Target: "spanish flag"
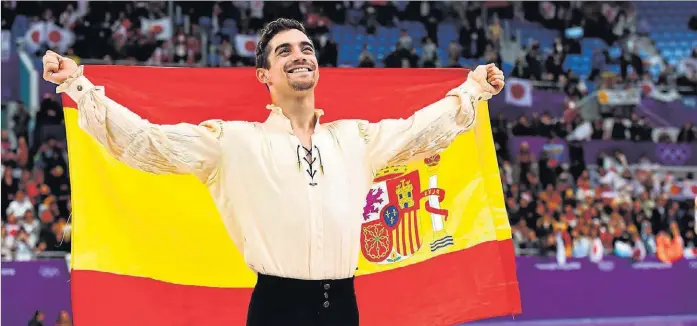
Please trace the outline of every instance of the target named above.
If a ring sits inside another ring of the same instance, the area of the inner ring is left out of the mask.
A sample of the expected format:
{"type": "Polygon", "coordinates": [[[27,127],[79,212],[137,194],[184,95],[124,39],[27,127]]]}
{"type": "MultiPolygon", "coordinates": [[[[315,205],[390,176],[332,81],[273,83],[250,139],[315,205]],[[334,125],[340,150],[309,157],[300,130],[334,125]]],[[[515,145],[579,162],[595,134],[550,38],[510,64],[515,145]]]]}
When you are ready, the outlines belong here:
{"type": "MultiPolygon", "coordinates": [[[[190,326],[244,325],[250,296],[257,276],[247,267],[226,230],[207,190],[193,175],[154,175],[131,168],[111,157],[96,141],[78,127],[76,104],[64,95],[73,210],[71,283],[75,325],[190,326]]],[[[391,166],[377,173],[372,188],[366,195],[361,236],[362,246],[356,284],[362,326],[450,325],[496,316],[514,315],[521,312],[512,241],[499,175],[486,103],[479,103],[475,128],[459,137],[441,154],[403,166],[391,166]]],[[[256,81],[253,69],[161,68],[109,66],[87,66],[84,74],[96,85],[104,86],[106,95],[151,122],[160,124],[197,123],[214,118],[229,120],[265,121],[269,96],[265,87],[256,81]]],[[[464,82],[468,71],[459,69],[357,69],[323,68],[316,92],[316,104],[326,112],[322,122],[355,117],[372,121],[388,118],[406,118],[419,109],[442,98],[446,92],[464,82]]]]}

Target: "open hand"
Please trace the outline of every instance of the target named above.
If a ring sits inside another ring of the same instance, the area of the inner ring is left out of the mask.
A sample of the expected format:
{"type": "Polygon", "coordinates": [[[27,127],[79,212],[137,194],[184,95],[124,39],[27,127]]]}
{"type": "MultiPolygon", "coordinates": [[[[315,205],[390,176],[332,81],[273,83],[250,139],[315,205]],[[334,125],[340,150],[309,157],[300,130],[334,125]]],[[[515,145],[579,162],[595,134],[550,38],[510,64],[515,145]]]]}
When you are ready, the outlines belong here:
{"type": "Polygon", "coordinates": [[[468,78],[470,78],[477,82],[483,91],[489,93],[493,95],[497,95],[503,88],[505,84],[504,79],[504,73],[492,63],[491,64],[483,65],[478,66],[475,70],[471,71],[468,78]]]}
{"type": "Polygon", "coordinates": [[[78,66],[75,61],[69,58],[61,56],[51,50],[47,51],[42,60],[43,64],[43,78],[47,81],[57,84],[63,83],[74,71],[78,69],[78,66]]]}

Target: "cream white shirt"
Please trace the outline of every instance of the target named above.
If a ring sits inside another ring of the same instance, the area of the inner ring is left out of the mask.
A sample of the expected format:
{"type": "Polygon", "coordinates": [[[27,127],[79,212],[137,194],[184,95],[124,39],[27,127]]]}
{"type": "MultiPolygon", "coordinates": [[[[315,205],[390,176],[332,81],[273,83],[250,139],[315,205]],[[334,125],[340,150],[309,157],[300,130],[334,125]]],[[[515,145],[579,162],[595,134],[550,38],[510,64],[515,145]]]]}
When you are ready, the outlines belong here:
{"type": "Polygon", "coordinates": [[[431,156],[446,148],[458,135],[470,129],[474,122],[476,101],[490,98],[475,82],[469,81],[448,93],[443,99],[418,111],[408,119],[385,120],[375,123],[359,120],[343,120],[320,124],[321,110],[316,110],[317,122],[312,139],[312,148],[305,149],[293,132],[290,122],[279,107],[269,106],[270,114],[264,123],[212,120],[195,124],[153,125],[107,97],[103,88],[94,86],[84,75],[81,67],[57,88],[58,93],[65,92],[79,105],[79,126],[101,143],[115,158],[134,168],[157,174],[193,174],[206,184],[230,235],[250,268],[259,273],[301,279],[339,279],[353,276],[358,264],[363,206],[375,172],[387,166],[401,164],[431,156]]]}

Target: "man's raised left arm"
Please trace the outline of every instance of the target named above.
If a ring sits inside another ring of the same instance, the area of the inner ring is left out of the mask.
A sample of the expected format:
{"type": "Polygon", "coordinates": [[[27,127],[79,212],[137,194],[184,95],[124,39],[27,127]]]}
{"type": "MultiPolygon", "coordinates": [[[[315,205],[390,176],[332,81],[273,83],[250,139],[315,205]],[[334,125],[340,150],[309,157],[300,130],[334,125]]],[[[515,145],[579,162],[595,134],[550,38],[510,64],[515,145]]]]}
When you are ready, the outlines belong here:
{"type": "Polygon", "coordinates": [[[478,102],[489,99],[500,92],[504,85],[504,79],[503,72],[492,64],[481,66],[470,72],[466,81],[458,87],[448,92],[444,98],[419,110],[407,119],[388,119],[375,123],[359,121],[359,130],[367,145],[367,155],[375,172],[387,166],[405,164],[410,161],[423,159],[435,155],[449,146],[457,136],[469,130],[474,126],[476,115],[476,106],[478,102]]]}

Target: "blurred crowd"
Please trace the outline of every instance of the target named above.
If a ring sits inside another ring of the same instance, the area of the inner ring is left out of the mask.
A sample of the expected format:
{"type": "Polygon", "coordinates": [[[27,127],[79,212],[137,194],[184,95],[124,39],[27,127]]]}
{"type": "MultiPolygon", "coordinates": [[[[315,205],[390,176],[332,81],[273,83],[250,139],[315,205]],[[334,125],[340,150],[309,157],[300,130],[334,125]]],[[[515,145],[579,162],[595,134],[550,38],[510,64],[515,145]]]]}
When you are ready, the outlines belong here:
{"type": "MultiPolygon", "coordinates": [[[[337,66],[340,46],[329,33],[332,24],[363,26],[367,34],[374,34],[380,26],[394,27],[405,21],[422,23],[427,33],[421,40],[414,40],[406,29],[402,29],[390,53],[379,59],[366,45],[358,58],[358,67],[459,67],[463,59],[490,62],[502,66],[504,53],[513,53],[516,61],[509,76],[547,82],[545,87],[565,92],[569,98],[563,116],[555,117],[545,112],[510,123],[501,116],[492,117],[492,126],[499,151],[501,171],[514,238],[519,254],[549,255],[563,249],[568,256],[581,257],[609,254],[635,258],[655,254],[667,257],[683,249],[696,247],[694,201],[669,198],[671,187],[682,182],[693,182],[693,173],[682,179],[656,172],[655,164],[646,161],[634,167],[629,166],[621,153],[599,158],[598,168],[587,166],[571,146],[570,164],[562,164],[544,155],[536,158],[524,145],[516,155],[509,155],[507,143],[510,136],[566,137],[584,122],[574,105],[588,93],[590,83],[602,88],[624,87],[628,84],[649,82],[659,86],[691,86],[697,89],[697,48],[677,68],[665,62],[657,78],[652,77],[630,41],[635,36],[648,36],[645,24],[639,21],[631,2],[601,3],[577,1],[558,3],[551,12],[544,2],[508,2],[502,6],[479,2],[403,2],[381,1],[285,2],[241,1],[227,2],[177,1],[175,10],[165,2],[88,2],[86,7],[75,1],[55,2],[5,2],[2,13],[2,29],[9,29],[17,15],[26,15],[33,21],[51,22],[74,33],[76,38],[65,53],[76,60],[101,59],[106,62],[221,67],[254,65],[254,58],[240,52],[231,34],[253,35],[269,20],[280,16],[298,19],[304,23],[316,45],[320,65],[337,66]],[[585,37],[596,37],[606,41],[606,46],[595,51],[589,76],[582,76],[563,66],[567,56],[581,52],[580,39],[566,36],[561,30],[584,26],[585,37]],[[546,49],[538,40],[525,41],[504,33],[504,19],[514,19],[537,23],[560,34],[546,49]],[[455,22],[457,35],[441,56],[438,26],[443,21],[455,22]],[[171,37],[165,38],[147,22],[171,18],[171,37]],[[621,65],[620,74],[607,77],[606,67],[611,64],[621,65]],[[616,57],[609,56],[608,47],[621,44],[621,54],[616,57]],[[615,14],[609,19],[602,6],[611,6],[615,14]]],[[[2,132],[2,259],[28,260],[55,252],[70,252],[70,187],[61,103],[52,95],[46,95],[34,117],[21,102],[11,118],[13,127],[2,132]]],[[[664,134],[652,139],[653,128],[644,117],[632,113],[629,124],[615,123],[608,130],[602,120],[593,121],[590,139],[601,139],[693,143],[697,140],[697,129],[687,120],[676,138],[664,134]]],[[[36,54],[47,49],[45,44],[36,54]]]]}
{"type": "Polygon", "coordinates": [[[47,96],[42,102],[34,120],[20,101],[11,119],[15,122],[12,130],[2,130],[2,240],[1,253],[3,259],[30,260],[42,255],[49,256],[51,252],[70,253],[70,217],[71,207],[66,146],[61,134],[64,128],[63,113],[62,107],[53,96],[47,96]],[[34,128],[29,127],[32,119],[34,128]]]}
{"type": "MultiPolygon", "coordinates": [[[[557,255],[561,253],[567,257],[601,257],[608,254],[635,259],[642,259],[648,255],[658,255],[662,260],[673,261],[682,257],[685,252],[693,258],[697,248],[695,198],[681,195],[680,191],[690,192],[697,187],[693,171],[681,178],[669,172],[659,172],[659,166],[644,156],[632,167],[620,149],[610,154],[601,153],[593,167],[585,163],[581,142],[569,142],[569,163],[562,163],[545,150],[536,157],[527,143],[523,142],[518,152],[510,156],[507,142],[510,135],[547,137],[552,140],[565,134],[568,129],[562,119],[554,122],[547,112],[540,117],[535,116],[529,121],[525,116],[510,126],[501,114],[492,119],[492,127],[501,165],[501,176],[506,198],[506,205],[513,231],[514,242],[521,255],[557,255]]],[[[649,141],[650,130],[637,128],[630,133],[634,141],[649,141]]],[[[680,132],[678,142],[694,142],[695,129],[691,127],[680,132]]],[[[619,139],[613,135],[607,137],[594,134],[593,139],[619,139]]]]}
{"type": "MultiPolygon", "coordinates": [[[[55,321],[54,326],[72,326],[73,324],[69,312],[65,311],[60,311],[57,318],[56,323],[55,321]]],[[[46,317],[43,311],[36,311],[32,319],[28,322],[28,326],[43,326],[47,324],[46,317]]]]}
{"type": "MultiPolygon", "coordinates": [[[[637,36],[648,36],[648,22],[637,19],[637,13],[631,2],[506,2],[502,5],[479,2],[372,1],[272,2],[255,1],[209,2],[177,1],[177,10],[171,11],[166,2],[89,2],[81,9],[75,1],[56,2],[3,2],[2,23],[4,29],[12,25],[16,15],[27,15],[34,21],[48,21],[75,33],[75,43],[64,52],[76,58],[130,61],[158,65],[253,66],[253,56],[242,54],[234,39],[235,35],[254,35],[268,20],[281,16],[303,21],[316,45],[320,63],[324,66],[336,66],[339,46],[330,34],[332,24],[363,26],[367,34],[374,34],[379,26],[394,27],[405,21],[422,22],[428,34],[416,43],[404,28],[391,51],[380,60],[384,67],[456,67],[461,65],[461,59],[477,59],[501,65],[503,51],[510,53],[517,59],[510,76],[541,81],[560,87],[572,97],[582,97],[588,89],[583,81],[599,83],[599,87],[613,88],[618,84],[650,82],[660,87],[687,86],[687,93],[697,90],[697,48],[687,59],[676,66],[661,61],[662,72],[657,76],[651,76],[635,45],[637,36]],[[565,34],[566,30],[581,27],[584,37],[596,37],[606,41],[606,46],[595,49],[591,63],[591,73],[587,76],[580,76],[563,65],[568,54],[580,54],[580,38],[565,34]],[[544,49],[539,40],[518,40],[514,34],[506,38],[502,18],[537,23],[560,34],[550,46],[544,49]],[[452,22],[457,28],[456,40],[449,43],[443,58],[439,50],[438,27],[441,22],[452,22]],[[170,38],[160,37],[162,31],[147,23],[164,18],[172,20],[171,32],[164,33],[170,38]],[[607,78],[606,68],[610,65],[620,65],[620,75],[607,78]],[[620,45],[621,53],[613,58],[607,50],[613,45],[620,45]]],[[[366,45],[359,56],[358,67],[373,67],[379,65],[376,56],[366,45]]],[[[46,49],[46,44],[38,53],[46,49]]]]}
{"type": "MultiPolygon", "coordinates": [[[[654,137],[654,128],[645,116],[640,116],[635,112],[630,115],[629,126],[620,119],[613,119],[611,125],[607,126],[602,119],[593,120],[591,126],[587,131],[587,135],[581,134],[583,139],[598,140],[628,140],[636,142],[647,142],[668,143],[689,144],[697,142],[697,127],[687,120],[679,129],[675,137],[666,132],[660,132],[654,137]]],[[[509,123],[500,114],[495,122],[503,124],[500,128],[510,129],[511,136],[536,136],[540,137],[565,139],[580,127],[584,122],[577,110],[567,106],[561,117],[552,117],[548,111],[541,114],[534,113],[529,117],[523,114],[515,122],[509,123]]],[[[505,146],[504,142],[509,133],[498,135],[501,146],[505,146]]]]}
{"type": "MultiPolygon", "coordinates": [[[[689,172],[685,179],[679,180],[668,174],[655,173],[655,166],[645,161],[635,169],[630,169],[621,153],[601,159],[603,164],[611,166],[592,169],[583,167],[577,168],[558,164],[544,155],[538,158],[534,157],[526,146],[522,146],[517,160],[517,166],[507,160],[503,162],[502,177],[507,199],[507,207],[515,241],[520,254],[537,255],[557,255],[561,247],[566,257],[600,257],[604,254],[612,254],[622,257],[642,259],[648,255],[657,255],[664,260],[673,261],[681,258],[685,250],[697,247],[695,222],[694,199],[675,199],[670,197],[672,187],[682,182],[694,185],[694,174],[689,172]]],[[[571,165],[583,165],[573,161],[571,165]]]]}

